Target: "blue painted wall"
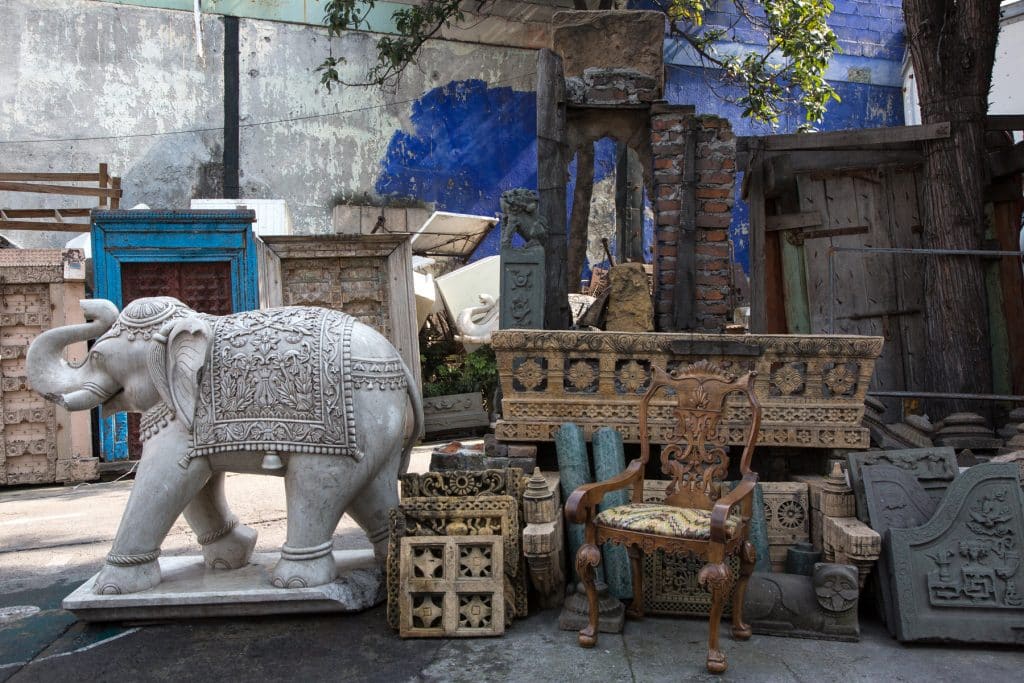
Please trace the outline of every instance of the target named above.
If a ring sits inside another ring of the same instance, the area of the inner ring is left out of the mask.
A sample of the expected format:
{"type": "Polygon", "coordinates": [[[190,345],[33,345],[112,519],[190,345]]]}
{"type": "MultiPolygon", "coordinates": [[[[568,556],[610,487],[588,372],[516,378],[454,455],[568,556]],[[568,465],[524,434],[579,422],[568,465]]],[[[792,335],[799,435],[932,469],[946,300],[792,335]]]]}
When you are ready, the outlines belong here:
{"type": "MultiPolygon", "coordinates": [[[[393,133],[375,188],[379,194],[435,202],[439,210],[488,215],[498,213],[500,192],[516,187],[536,188],[535,94],[506,87],[489,87],[481,80],[454,81],[425,93],[412,107],[411,128],[393,133]]],[[[838,0],[829,24],[839,37],[841,52],[833,60],[827,76],[842,99],[832,103],[820,130],[835,130],[903,125],[900,79],[904,42],[901,1],[838,0]]],[[[665,97],[670,103],[695,105],[699,114],[715,114],[730,120],[737,135],[758,135],[793,132],[804,120],[801,110],[787,111],[774,131],[768,126],[756,124],[740,116],[740,109],[727,100],[739,92],[720,83],[717,71],[700,67],[681,41],[667,37],[665,47],[666,74],[665,97]]],[[[748,271],[748,207],[736,196],[731,231],[737,261],[748,271]]],[[[595,183],[614,172],[615,149],[609,140],[597,145],[595,183]]],[[[706,16],[706,26],[730,25],[736,18],[731,2],[718,2],[706,16]]],[[[472,259],[498,253],[497,229],[479,247],[472,259]]],[[[759,33],[740,30],[736,37],[740,47],[763,40],[759,33]]],[[[654,225],[645,220],[645,246],[650,244],[654,225]]],[[[569,201],[575,184],[575,164],[570,166],[569,201]]],[[[642,0],[631,5],[638,8],[648,4],[642,0]]]]}

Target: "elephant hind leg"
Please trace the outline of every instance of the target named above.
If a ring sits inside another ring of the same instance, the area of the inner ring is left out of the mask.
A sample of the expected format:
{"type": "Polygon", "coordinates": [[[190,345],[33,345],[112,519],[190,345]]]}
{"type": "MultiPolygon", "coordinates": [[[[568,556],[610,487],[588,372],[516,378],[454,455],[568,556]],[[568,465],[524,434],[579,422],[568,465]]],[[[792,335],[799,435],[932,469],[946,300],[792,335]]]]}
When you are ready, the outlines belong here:
{"type": "Polygon", "coordinates": [[[389,510],[398,506],[397,481],[396,473],[389,467],[385,467],[385,471],[380,472],[358,495],[346,511],[366,533],[373,547],[376,560],[382,565],[385,561],[388,548],[389,510]]]}
{"type": "Polygon", "coordinates": [[[233,569],[243,566],[249,562],[257,539],[257,533],[254,529],[240,524],[236,516],[230,511],[224,492],[225,475],[221,472],[215,472],[184,510],[184,516],[195,533],[202,548],[206,565],[213,569],[233,569]]]}

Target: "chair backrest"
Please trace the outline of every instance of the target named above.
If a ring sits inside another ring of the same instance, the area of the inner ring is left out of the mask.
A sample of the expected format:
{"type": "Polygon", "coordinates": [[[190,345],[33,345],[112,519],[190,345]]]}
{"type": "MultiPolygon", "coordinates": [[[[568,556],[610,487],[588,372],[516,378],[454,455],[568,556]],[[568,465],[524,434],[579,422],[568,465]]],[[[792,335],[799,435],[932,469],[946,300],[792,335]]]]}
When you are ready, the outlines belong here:
{"type": "MultiPolygon", "coordinates": [[[[761,408],[753,389],[755,371],[738,377],[707,361],[702,360],[671,373],[652,365],[651,385],[641,400],[639,415],[639,433],[641,445],[641,459],[645,466],[649,459],[650,443],[648,416],[652,399],[660,392],[671,398],[675,424],[672,433],[662,436],[661,471],[672,479],[667,491],[666,503],[677,506],[710,509],[719,495],[719,484],[728,472],[729,463],[726,430],[718,430],[727,395],[739,392],[745,394],[750,404],[751,418],[740,465],[741,475],[750,473],[750,460],[757,438],[761,416],[761,408]]],[[[634,489],[633,502],[642,502],[637,496],[638,487],[634,489]]]]}

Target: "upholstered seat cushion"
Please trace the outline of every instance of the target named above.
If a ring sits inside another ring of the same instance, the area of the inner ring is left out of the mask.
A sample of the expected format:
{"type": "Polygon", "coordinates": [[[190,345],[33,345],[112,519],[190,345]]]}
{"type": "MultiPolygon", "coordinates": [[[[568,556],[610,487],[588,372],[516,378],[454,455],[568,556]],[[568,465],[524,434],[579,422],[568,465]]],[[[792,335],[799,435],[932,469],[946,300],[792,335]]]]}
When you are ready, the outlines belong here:
{"type": "MultiPolygon", "coordinates": [[[[691,508],[681,508],[663,504],[643,503],[635,503],[611,508],[599,513],[595,520],[598,525],[611,528],[691,540],[710,540],[710,531],[711,511],[691,508]]],[[[740,515],[730,515],[726,520],[725,526],[727,538],[733,538],[741,521],[740,515]]]]}

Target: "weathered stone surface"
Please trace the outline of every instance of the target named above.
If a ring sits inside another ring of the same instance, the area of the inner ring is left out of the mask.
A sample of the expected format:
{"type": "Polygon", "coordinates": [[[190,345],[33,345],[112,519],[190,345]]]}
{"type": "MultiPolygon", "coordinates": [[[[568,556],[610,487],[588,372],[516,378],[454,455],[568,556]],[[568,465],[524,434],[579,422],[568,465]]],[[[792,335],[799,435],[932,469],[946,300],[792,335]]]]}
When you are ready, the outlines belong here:
{"type": "Polygon", "coordinates": [[[279,557],[276,553],[255,553],[247,566],[231,571],[208,571],[201,556],[172,556],[159,559],[163,580],[158,586],[142,592],[120,595],[98,595],[93,592],[94,577],[83,584],[63,601],[62,607],[85,621],[151,620],[330,612],[355,612],[370,608],[384,601],[383,575],[370,550],[335,551],[333,555],[338,569],[338,578],[331,583],[310,588],[279,589],[271,584],[271,572],[279,557]]]}
{"type": "Polygon", "coordinates": [[[565,597],[565,580],[564,567],[565,561],[563,519],[559,493],[559,479],[557,473],[542,474],[538,467],[530,478],[523,496],[523,514],[526,525],[523,532],[523,551],[526,558],[531,582],[536,590],[540,607],[545,609],[562,605],[565,597]]]}
{"type": "Polygon", "coordinates": [[[463,430],[489,426],[489,418],[483,406],[482,395],[478,392],[465,393],[433,397],[423,399],[423,403],[425,430],[426,434],[435,434],[457,430],[463,430]]]}
{"type": "Polygon", "coordinates": [[[993,449],[997,449],[1003,445],[1002,440],[986,426],[986,419],[976,413],[953,413],[944,419],[934,438],[935,444],[939,446],[947,446],[959,449],[969,448],[975,451],[993,449]]]}
{"type": "Polygon", "coordinates": [[[660,84],[654,77],[628,68],[587,68],[581,77],[571,77],[566,79],[567,104],[579,107],[601,107],[648,104],[660,99],[662,94],[660,84]]]}
{"type": "MultiPolygon", "coordinates": [[[[559,617],[559,630],[578,631],[589,624],[589,607],[585,588],[581,583],[575,585],[574,591],[566,597],[563,608],[559,617]]],[[[608,633],[621,633],[624,627],[625,613],[625,608],[622,602],[608,594],[607,587],[603,582],[597,582],[599,618],[598,625],[599,632],[608,633]]]]}
{"type": "Polygon", "coordinates": [[[852,564],[858,567],[860,587],[863,587],[865,582],[881,552],[881,538],[878,533],[856,518],[839,518],[823,517],[823,559],[827,562],[833,562],[841,564],[852,564]]]}
{"type": "Polygon", "coordinates": [[[947,488],[959,472],[954,449],[947,447],[878,451],[870,451],[862,453],[849,453],[848,458],[848,474],[856,499],[857,517],[865,522],[869,520],[861,472],[863,467],[878,464],[888,464],[910,471],[918,480],[930,496],[937,501],[941,500],[947,488]]]}
{"type": "MultiPolygon", "coordinates": [[[[882,464],[863,467],[862,475],[871,525],[882,537],[883,551],[878,560],[879,576],[886,577],[890,575],[889,557],[886,548],[888,541],[887,531],[894,528],[910,528],[920,526],[931,518],[937,505],[911,473],[893,466],[882,464]]],[[[891,633],[895,634],[895,607],[889,581],[883,580],[879,582],[883,617],[891,633]]]]}
{"type": "Polygon", "coordinates": [[[812,576],[774,573],[768,574],[756,572],[750,578],[744,603],[744,616],[755,634],[826,640],[859,641],[858,601],[859,596],[857,567],[849,565],[819,563],[814,566],[812,576]]]}
{"type": "Polygon", "coordinates": [[[665,17],[663,13],[651,11],[572,11],[555,13],[553,19],[553,50],[563,58],[564,72],[567,77],[580,76],[589,68],[631,68],[654,79],[660,88],[663,81],[663,43],[665,31],[665,17]]]}
{"type": "MultiPolygon", "coordinates": [[[[596,430],[592,438],[595,481],[603,481],[618,475],[625,469],[624,451],[621,436],[615,429],[603,428],[596,430]]],[[[608,543],[602,547],[602,561],[606,581],[611,595],[621,599],[630,599],[633,595],[630,561],[624,547],[608,543]]],[[[628,503],[631,492],[628,488],[606,494],[598,509],[601,511],[628,503]]]]}
{"type": "Polygon", "coordinates": [[[970,468],[953,482],[936,513],[926,524],[910,529],[890,529],[891,580],[896,604],[896,634],[901,641],[950,641],[1021,644],[1024,619],[1024,597],[1020,592],[1024,582],[1024,569],[1021,565],[1021,548],[1024,537],[1024,494],[1020,488],[1017,467],[1009,463],[986,463],[970,468]]]}
{"type": "Polygon", "coordinates": [[[501,635],[505,628],[503,540],[499,535],[456,536],[433,536],[401,539],[399,593],[401,637],[468,637],[501,635]]]}
{"type": "Polygon", "coordinates": [[[606,331],[633,332],[650,332],[654,330],[653,307],[646,271],[641,263],[625,263],[614,266],[610,269],[610,288],[605,327],[606,331]]]}
{"type": "Polygon", "coordinates": [[[1016,463],[1019,468],[1019,475],[1022,487],[1024,487],[1024,450],[1021,450],[993,457],[989,462],[998,463],[1016,463]]]}
{"type": "Polygon", "coordinates": [[[545,254],[543,248],[538,245],[527,248],[503,247],[500,252],[502,268],[500,288],[500,325],[502,329],[542,329],[545,301],[545,254]]]}
{"type": "MultiPolygon", "coordinates": [[[[765,446],[856,449],[868,447],[868,430],[861,426],[865,396],[883,340],[879,337],[795,335],[728,335],[689,333],[644,333],[538,330],[500,330],[492,336],[502,387],[503,415],[494,428],[499,442],[550,442],[561,424],[571,420],[582,427],[585,438],[601,427],[615,427],[627,443],[638,443],[638,404],[649,382],[652,366],[673,370],[703,359],[738,372],[757,370],[754,386],[764,411],[757,442],[765,446]],[[777,371],[789,365],[800,379],[794,386],[785,376],[777,371]],[[847,391],[839,393],[828,390],[827,381],[847,391]]],[[[717,434],[732,445],[742,445],[746,440],[749,411],[739,398],[727,403],[717,434]]],[[[651,444],[666,444],[676,424],[669,407],[654,404],[650,416],[651,444]]]]}

